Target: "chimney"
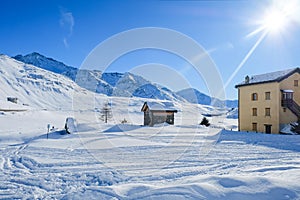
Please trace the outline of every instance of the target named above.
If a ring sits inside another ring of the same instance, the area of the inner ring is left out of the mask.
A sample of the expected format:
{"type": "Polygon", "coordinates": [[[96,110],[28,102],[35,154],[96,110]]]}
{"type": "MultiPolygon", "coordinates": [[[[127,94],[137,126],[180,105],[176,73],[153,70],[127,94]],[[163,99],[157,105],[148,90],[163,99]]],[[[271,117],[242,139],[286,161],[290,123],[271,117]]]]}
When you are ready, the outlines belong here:
{"type": "Polygon", "coordinates": [[[248,84],[250,80],[249,76],[247,75],[245,78],[245,83],[248,84]]]}

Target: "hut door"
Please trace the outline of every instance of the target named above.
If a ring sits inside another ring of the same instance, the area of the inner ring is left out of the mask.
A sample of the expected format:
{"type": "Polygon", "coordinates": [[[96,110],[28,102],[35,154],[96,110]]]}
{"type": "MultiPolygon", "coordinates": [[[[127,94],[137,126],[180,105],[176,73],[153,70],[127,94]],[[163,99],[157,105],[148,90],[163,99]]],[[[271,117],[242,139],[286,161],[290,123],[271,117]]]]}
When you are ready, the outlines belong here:
{"type": "Polygon", "coordinates": [[[147,112],[144,112],[144,125],[150,125],[151,120],[150,116],[150,112],[149,111],[145,111],[147,112]]]}

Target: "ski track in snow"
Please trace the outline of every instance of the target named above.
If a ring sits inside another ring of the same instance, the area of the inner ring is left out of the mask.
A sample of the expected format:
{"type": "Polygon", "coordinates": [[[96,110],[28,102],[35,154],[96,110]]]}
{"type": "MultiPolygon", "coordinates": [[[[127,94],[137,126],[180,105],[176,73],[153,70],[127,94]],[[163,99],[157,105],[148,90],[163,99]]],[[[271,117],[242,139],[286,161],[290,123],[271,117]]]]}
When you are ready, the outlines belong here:
{"type": "Polygon", "coordinates": [[[105,168],[100,162],[87,160],[83,161],[77,159],[78,155],[90,157],[88,152],[81,150],[73,154],[65,150],[45,149],[39,149],[28,147],[28,145],[23,145],[19,147],[8,147],[4,150],[1,150],[2,159],[4,160],[3,167],[1,170],[3,174],[0,177],[1,184],[0,189],[0,197],[9,198],[41,198],[49,196],[49,197],[62,198],[65,192],[72,194],[74,191],[78,192],[78,189],[93,185],[97,186],[110,185],[119,181],[120,178],[117,173],[105,168]],[[51,158],[54,156],[58,161],[54,163],[41,163],[30,157],[33,155],[51,158]],[[79,161],[68,162],[68,157],[79,161]],[[103,176],[105,179],[101,180],[103,176]]]}

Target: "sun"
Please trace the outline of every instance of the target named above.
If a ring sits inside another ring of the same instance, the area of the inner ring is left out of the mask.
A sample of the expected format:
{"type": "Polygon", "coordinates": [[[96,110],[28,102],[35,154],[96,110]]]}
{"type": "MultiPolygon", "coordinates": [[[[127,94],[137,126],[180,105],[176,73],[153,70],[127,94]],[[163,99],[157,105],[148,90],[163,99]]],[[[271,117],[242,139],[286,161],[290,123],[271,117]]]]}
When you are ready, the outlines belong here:
{"type": "Polygon", "coordinates": [[[248,36],[246,37],[255,35],[262,32],[262,33],[266,35],[269,34],[282,34],[289,31],[292,27],[293,28],[292,24],[298,21],[299,23],[300,15],[300,1],[298,0],[273,0],[271,4],[262,12],[262,15],[256,15],[260,17],[254,21],[257,27],[254,31],[247,35],[248,36]]]}
{"type": "Polygon", "coordinates": [[[282,10],[277,9],[273,9],[268,12],[262,21],[262,27],[265,31],[275,33],[283,31],[289,23],[288,15],[282,10]]]}

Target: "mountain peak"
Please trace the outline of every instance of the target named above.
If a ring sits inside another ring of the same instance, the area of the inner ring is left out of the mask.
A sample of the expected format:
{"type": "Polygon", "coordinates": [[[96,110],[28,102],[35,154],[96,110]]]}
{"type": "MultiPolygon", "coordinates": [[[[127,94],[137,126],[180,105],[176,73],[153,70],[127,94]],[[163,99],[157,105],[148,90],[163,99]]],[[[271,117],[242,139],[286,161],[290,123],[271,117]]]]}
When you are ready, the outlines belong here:
{"type": "Polygon", "coordinates": [[[188,88],[177,92],[177,96],[178,95],[187,100],[188,102],[193,103],[207,105],[211,105],[223,107],[225,104],[228,108],[229,107],[235,108],[238,107],[238,101],[236,100],[224,100],[224,101],[210,96],[203,93],[194,88],[188,88]]]}
{"type": "Polygon", "coordinates": [[[76,69],[76,68],[68,66],[63,63],[56,60],[52,58],[49,58],[37,52],[33,52],[24,56],[22,55],[18,55],[14,57],[13,58],[19,61],[29,64],[31,64],[40,68],[46,69],[46,70],[61,74],[62,74],[65,72],[76,69]]]}
{"type": "MultiPolygon", "coordinates": [[[[41,59],[39,58],[47,59],[45,56],[40,54],[41,53],[35,52],[33,52],[29,54],[23,56],[22,54],[19,54],[14,57],[13,58],[17,60],[26,58],[29,59],[27,58],[32,58],[41,59]]],[[[50,59],[52,58],[47,58],[50,59]]]]}

